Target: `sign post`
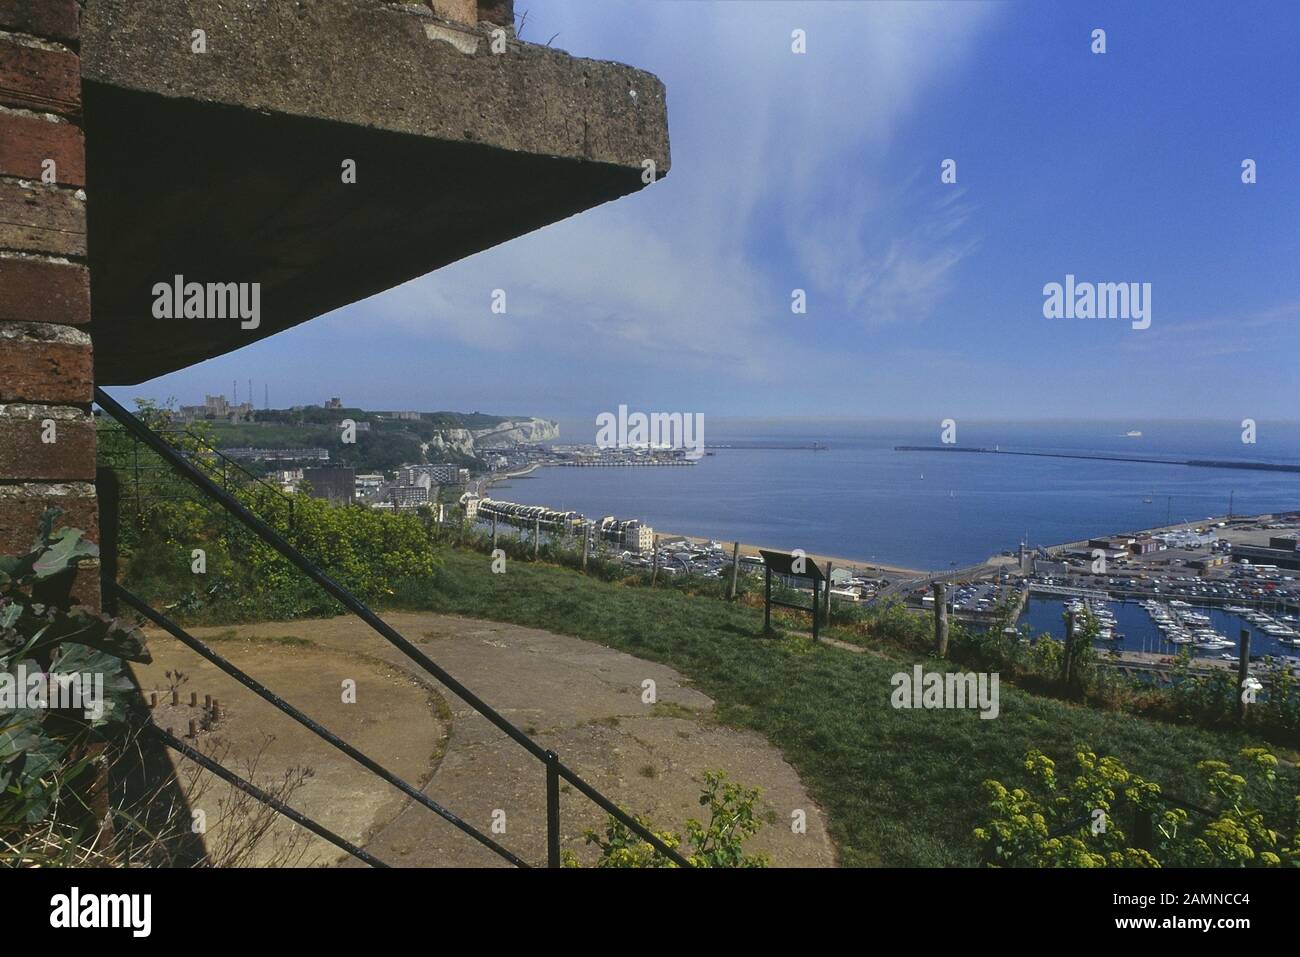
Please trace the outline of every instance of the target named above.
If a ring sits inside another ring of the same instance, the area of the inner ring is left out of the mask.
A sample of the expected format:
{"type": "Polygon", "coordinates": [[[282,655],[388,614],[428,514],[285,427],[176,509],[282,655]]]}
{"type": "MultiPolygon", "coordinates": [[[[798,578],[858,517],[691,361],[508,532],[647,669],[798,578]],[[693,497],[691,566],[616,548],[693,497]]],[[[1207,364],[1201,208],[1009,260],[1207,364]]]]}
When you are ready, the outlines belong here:
{"type": "Polygon", "coordinates": [[[764,633],[771,633],[771,609],[773,605],[812,613],[812,634],[814,642],[819,640],[821,610],[819,596],[829,577],[806,555],[760,549],[765,568],[765,604],[764,633]],[[774,572],[790,578],[805,579],[811,583],[812,607],[782,601],[772,598],[772,576],[774,572]]]}

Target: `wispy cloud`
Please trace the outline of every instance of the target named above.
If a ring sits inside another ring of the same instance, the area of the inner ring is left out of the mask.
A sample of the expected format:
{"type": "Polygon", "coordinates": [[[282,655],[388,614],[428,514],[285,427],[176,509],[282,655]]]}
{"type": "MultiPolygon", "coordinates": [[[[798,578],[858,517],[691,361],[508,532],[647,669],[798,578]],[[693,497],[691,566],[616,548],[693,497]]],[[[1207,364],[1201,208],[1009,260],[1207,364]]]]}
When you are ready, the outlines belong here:
{"type": "Polygon", "coordinates": [[[592,354],[653,370],[702,369],[748,382],[769,380],[787,363],[790,343],[803,334],[790,310],[791,289],[807,288],[816,311],[876,323],[927,313],[939,302],[954,268],[976,245],[963,231],[970,206],[956,189],[940,202],[897,195],[898,172],[888,163],[887,144],[931,83],[958,64],[991,16],[983,4],[625,4],[583,6],[582,19],[545,27],[577,41],[587,31],[625,31],[634,11],[641,49],[673,52],[670,63],[645,63],[667,82],[674,153],[670,177],[636,195],[510,242],[342,311],[333,319],[338,328],[446,337],[489,350],[592,354]],[[498,287],[507,291],[507,315],[491,315],[488,296],[498,287]],[[791,53],[791,30],[806,31],[808,53],[791,53]]]}

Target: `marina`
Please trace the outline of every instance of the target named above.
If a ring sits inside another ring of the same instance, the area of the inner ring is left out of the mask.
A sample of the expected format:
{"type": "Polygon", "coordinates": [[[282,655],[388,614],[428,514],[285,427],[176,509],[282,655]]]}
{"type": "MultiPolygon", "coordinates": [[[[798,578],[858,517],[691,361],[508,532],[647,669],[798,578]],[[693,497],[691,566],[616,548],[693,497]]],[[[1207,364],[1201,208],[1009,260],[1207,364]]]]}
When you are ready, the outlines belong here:
{"type": "Polygon", "coordinates": [[[1049,634],[1063,639],[1065,635],[1064,613],[1072,609],[1078,614],[1087,609],[1097,618],[1100,629],[1098,644],[1124,652],[1174,655],[1183,647],[1199,658],[1213,658],[1235,662],[1241,631],[1250,633],[1252,659],[1270,655],[1282,658],[1297,658],[1300,654],[1300,622],[1295,615],[1275,616],[1234,607],[1233,612],[1225,608],[1199,607],[1183,601],[1070,599],[1031,597],[1020,620],[1038,634],[1049,634]]]}

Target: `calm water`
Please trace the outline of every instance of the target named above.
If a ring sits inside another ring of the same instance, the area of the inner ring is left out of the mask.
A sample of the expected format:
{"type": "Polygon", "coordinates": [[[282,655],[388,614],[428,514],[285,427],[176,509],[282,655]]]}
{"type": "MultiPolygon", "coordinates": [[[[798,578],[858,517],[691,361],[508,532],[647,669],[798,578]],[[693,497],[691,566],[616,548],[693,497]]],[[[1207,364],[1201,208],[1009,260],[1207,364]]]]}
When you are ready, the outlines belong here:
{"type": "MultiPolygon", "coordinates": [[[[940,444],[937,422],[772,422],[705,420],[707,444],[828,443],[829,451],[742,448],[720,449],[690,468],[545,468],[492,490],[496,498],[581,512],[590,517],[640,518],[659,530],[929,569],[974,563],[1025,540],[1032,544],[1053,544],[1094,535],[1225,514],[1233,492],[1235,513],[1246,514],[1300,508],[1300,474],[1204,469],[1172,465],[1080,461],[977,454],[894,452],[898,444],[940,444]]],[[[958,425],[958,445],[1165,457],[1300,462],[1300,424],[1259,423],[1259,444],[1242,445],[1237,423],[974,423],[958,425]],[[1130,428],[1143,431],[1142,438],[1123,437],[1130,428]]],[[[561,422],[562,442],[594,443],[595,424],[561,422]]]]}

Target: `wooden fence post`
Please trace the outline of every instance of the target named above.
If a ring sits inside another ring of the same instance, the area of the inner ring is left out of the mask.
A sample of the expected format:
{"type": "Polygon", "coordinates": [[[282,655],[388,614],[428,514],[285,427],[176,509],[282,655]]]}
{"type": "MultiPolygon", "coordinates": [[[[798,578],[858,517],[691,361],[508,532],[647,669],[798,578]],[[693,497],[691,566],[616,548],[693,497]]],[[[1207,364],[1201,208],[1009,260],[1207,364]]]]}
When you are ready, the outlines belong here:
{"type": "Polygon", "coordinates": [[[588,561],[590,546],[590,523],[584,521],[582,525],[583,541],[582,550],[581,569],[584,574],[587,572],[588,561]]]}
{"type": "Polygon", "coordinates": [[[737,596],[737,585],[740,543],[738,541],[733,544],[732,570],[729,594],[729,600],[734,601],[737,596]]]}
{"type": "Polygon", "coordinates": [[[765,561],[765,572],[764,633],[767,634],[771,633],[771,586],[772,582],[771,569],[765,561]]]}
{"type": "Polygon", "coordinates": [[[830,604],[831,598],[830,593],[832,585],[832,580],[833,562],[827,562],[824,598],[825,599],[824,610],[824,624],[829,627],[830,621],[830,604]]]}
{"type": "Polygon", "coordinates": [[[812,584],[812,638],[814,642],[819,641],[819,625],[822,615],[821,609],[819,607],[819,595],[823,589],[814,578],[812,584]]]}
{"type": "Polygon", "coordinates": [[[656,534],[653,539],[652,570],[651,587],[654,587],[656,583],[659,564],[659,536],[656,534]]]}
{"type": "Polygon", "coordinates": [[[534,561],[538,560],[540,541],[540,518],[535,518],[533,550],[533,559],[534,561]]]}
{"type": "Polygon", "coordinates": [[[935,655],[940,658],[946,658],[949,634],[946,599],[946,586],[943,582],[935,581],[933,585],[935,612],[935,655]]]}

